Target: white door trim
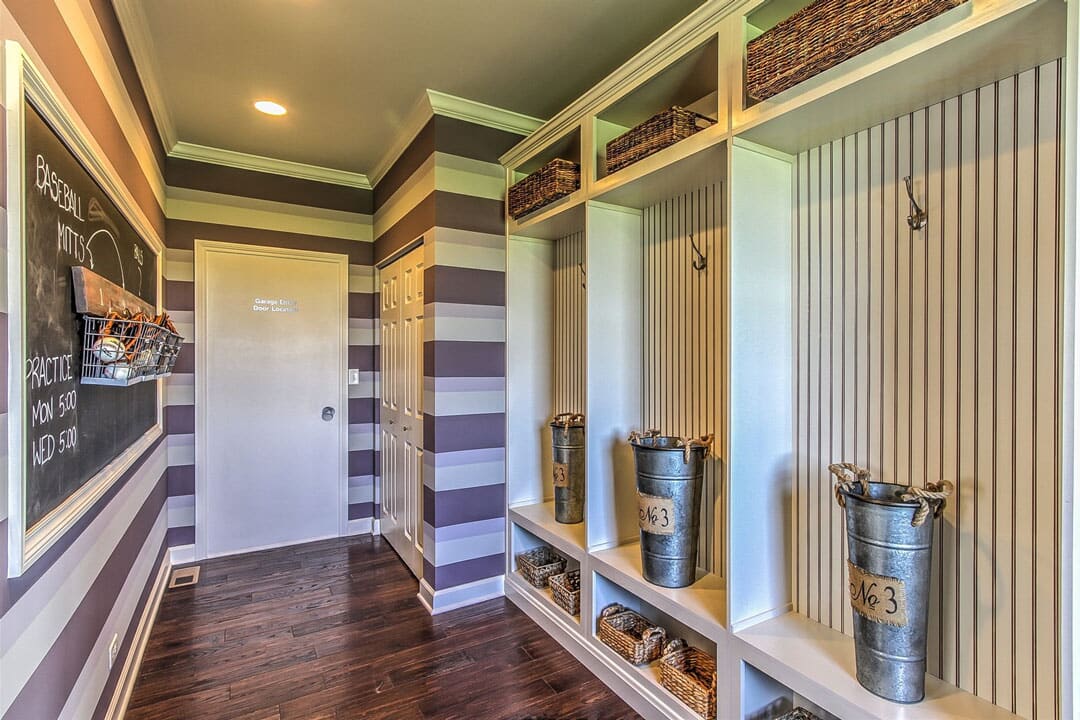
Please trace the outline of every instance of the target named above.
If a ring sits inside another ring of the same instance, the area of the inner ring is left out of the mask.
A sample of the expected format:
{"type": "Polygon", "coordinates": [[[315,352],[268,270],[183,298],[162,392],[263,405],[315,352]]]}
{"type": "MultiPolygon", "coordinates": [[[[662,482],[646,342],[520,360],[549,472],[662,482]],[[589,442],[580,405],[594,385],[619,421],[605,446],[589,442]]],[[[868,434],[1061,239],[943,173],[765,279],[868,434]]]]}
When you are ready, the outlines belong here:
{"type": "Polygon", "coordinates": [[[201,441],[205,434],[207,404],[206,389],[206,359],[207,339],[205,335],[206,321],[206,258],[210,252],[292,259],[317,260],[338,264],[343,291],[340,299],[343,321],[339,329],[341,352],[338,375],[339,383],[337,407],[344,415],[339,425],[339,480],[337,486],[338,536],[347,536],[348,514],[348,392],[347,379],[348,351],[348,257],[342,254],[247,245],[218,241],[195,239],[195,523],[195,557],[200,560],[207,558],[207,526],[199,519],[208,517],[206,482],[206,443],[201,441]]]}

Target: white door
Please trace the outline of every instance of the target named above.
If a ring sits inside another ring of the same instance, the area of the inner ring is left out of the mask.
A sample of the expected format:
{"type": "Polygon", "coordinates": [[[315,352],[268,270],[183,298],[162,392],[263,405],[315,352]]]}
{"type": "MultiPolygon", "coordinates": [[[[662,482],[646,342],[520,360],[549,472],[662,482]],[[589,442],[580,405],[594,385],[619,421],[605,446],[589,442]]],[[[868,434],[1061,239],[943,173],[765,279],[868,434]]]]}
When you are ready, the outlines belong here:
{"type": "Polygon", "coordinates": [[[347,360],[347,260],[345,256],[198,241],[196,247],[197,316],[196,321],[196,553],[203,558],[342,535],[345,529],[347,510],[346,364],[347,360]]]}
{"type": "Polygon", "coordinates": [[[423,440],[423,288],[424,252],[422,246],[380,270],[380,286],[381,410],[380,414],[381,502],[380,530],[413,573],[419,578],[422,573],[423,552],[422,497],[423,440]]]}

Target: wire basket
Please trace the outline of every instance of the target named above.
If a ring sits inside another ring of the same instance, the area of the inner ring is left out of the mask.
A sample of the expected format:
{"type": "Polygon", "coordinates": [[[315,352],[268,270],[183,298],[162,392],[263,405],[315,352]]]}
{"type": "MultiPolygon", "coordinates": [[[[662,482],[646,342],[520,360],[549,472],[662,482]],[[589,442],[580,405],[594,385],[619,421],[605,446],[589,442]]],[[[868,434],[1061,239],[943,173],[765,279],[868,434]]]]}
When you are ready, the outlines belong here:
{"type": "Polygon", "coordinates": [[[547,587],[550,577],[564,572],[567,560],[547,546],[541,546],[534,549],[516,555],[519,570],[526,581],[533,586],[539,588],[547,587]]]}
{"type": "Polygon", "coordinates": [[[571,616],[577,616],[580,612],[580,569],[552,576],[549,581],[553,599],[556,604],[571,616]]]}
{"type": "Polygon", "coordinates": [[[716,718],[716,679],[717,667],[716,660],[707,653],[695,647],[688,646],[685,641],[678,639],[668,644],[660,663],[660,678],[662,686],[672,693],[702,718],[716,718]]]}
{"type": "Polygon", "coordinates": [[[140,313],[125,319],[114,312],[103,317],[83,315],[83,342],[81,382],[85,384],[125,386],[167,375],[171,372],[178,355],[182,338],[173,330],[166,316],[150,319],[140,313]]]}
{"type": "Polygon", "coordinates": [[[641,665],[653,662],[659,657],[666,637],[666,630],[653,624],[643,616],[617,603],[604,607],[598,621],[597,638],[633,665],[641,665]]]}

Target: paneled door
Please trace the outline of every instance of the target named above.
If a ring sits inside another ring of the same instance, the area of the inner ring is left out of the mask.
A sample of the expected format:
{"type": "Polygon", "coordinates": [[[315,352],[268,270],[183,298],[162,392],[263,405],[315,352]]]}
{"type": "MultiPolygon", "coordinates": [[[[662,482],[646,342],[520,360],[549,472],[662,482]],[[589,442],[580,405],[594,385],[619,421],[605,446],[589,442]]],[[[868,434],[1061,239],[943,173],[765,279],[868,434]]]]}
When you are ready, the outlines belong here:
{"type": "Polygon", "coordinates": [[[421,246],[380,270],[380,292],[381,412],[380,416],[381,466],[381,532],[416,577],[421,577],[423,558],[422,494],[423,444],[423,384],[424,298],[423,287],[424,251],[421,246]]]}
{"type": "Polygon", "coordinates": [[[345,531],[347,506],[346,366],[347,358],[347,258],[341,255],[200,241],[196,243],[197,320],[196,423],[196,554],[211,557],[338,536],[345,531]]]}

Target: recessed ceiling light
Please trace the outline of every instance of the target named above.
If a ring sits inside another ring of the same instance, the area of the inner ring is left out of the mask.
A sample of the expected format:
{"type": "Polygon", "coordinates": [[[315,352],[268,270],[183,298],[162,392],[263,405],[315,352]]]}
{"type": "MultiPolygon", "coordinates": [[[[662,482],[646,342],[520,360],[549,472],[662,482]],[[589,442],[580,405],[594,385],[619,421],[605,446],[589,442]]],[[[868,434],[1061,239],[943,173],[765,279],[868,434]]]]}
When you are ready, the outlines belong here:
{"type": "Polygon", "coordinates": [[[285,107],[278,103],[267,100],[261,100],[254,103],[256,109],[266,114],[278,116],[286,114],[287,111],[285,107]]]}

